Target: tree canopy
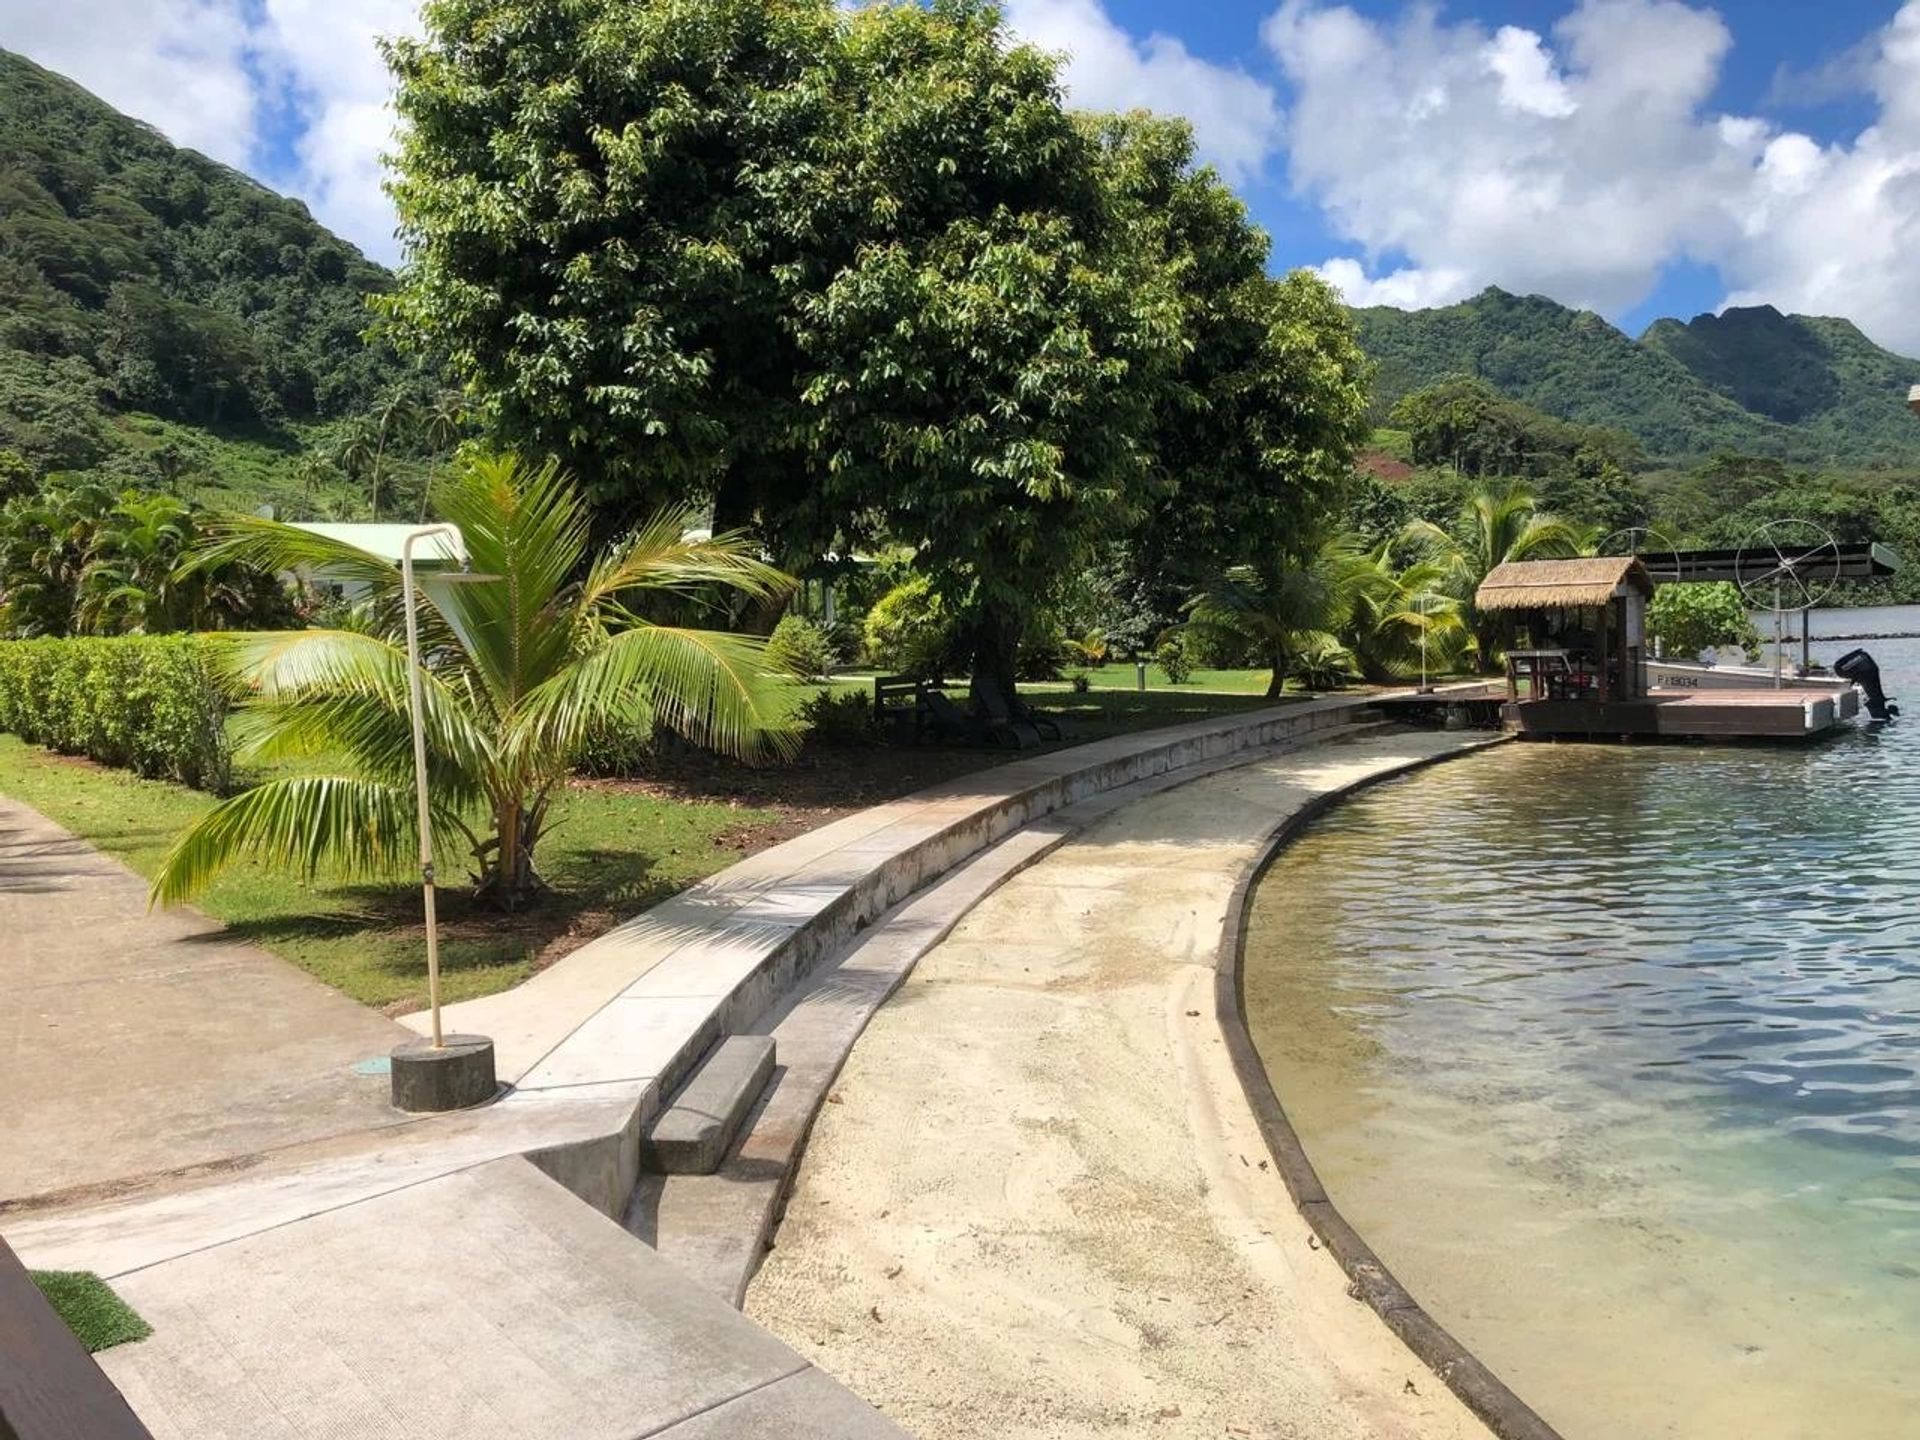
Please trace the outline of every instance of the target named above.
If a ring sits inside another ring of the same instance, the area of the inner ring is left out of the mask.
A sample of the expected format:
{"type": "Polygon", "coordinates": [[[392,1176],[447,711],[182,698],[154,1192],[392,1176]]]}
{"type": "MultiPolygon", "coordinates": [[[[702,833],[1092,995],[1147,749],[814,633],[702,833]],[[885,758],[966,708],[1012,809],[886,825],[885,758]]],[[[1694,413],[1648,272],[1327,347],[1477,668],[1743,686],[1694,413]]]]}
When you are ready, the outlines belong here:
{"type": "Polygon", "coordinates": [[[1185,560],[1214,569],[1272,551],[1276,537],[1336,502],[1361,431],[1365,368],[1334,298],[1314,279],[1267,277],[1265,241],[1215,175],[1193,167],[1190,134],[1177,122],[1076,116],[1065,107],[1054,57],[1011,42],[989,0],[945,0],[844,12],[826,0],[586,0],[562,8],[525,0],[433,0],[422,39],[390,47],[404,129],[393,188],[411,264],[385,309],[393,334],[467,384],[499,439],[557,457],[579,472],[609,518],[694,490],[712,498],[718,524],[752,523],[787,564],[882,535],[909,548],[938,595],[973,628],[981,667],[1010,682],[1015,642],[1032,608],[1104,544],[1146,525],[1185,560]]]}

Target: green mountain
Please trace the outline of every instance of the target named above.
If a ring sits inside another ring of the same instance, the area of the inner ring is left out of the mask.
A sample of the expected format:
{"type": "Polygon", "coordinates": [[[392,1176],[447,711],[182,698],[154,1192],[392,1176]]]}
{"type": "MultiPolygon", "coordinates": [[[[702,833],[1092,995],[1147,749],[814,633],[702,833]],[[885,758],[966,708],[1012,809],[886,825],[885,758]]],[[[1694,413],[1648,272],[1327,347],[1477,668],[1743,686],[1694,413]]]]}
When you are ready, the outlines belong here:
{"type": "Polygon", "coordinates": [[[1399,396],[1450,375],[1478,375],[1505,393],[1562,419],[1623,429],[1639,438],[1653,462],[1682,463],[1725,451],[1775,457],[1804,464],[1879,465],[1920,463],[1920,426],[1903,406],[1907,387],[1920,381],[1920,363],[1879,348],[1846,320],[1782,315],[1770,307],[1733,310],[1688,321],[1660,320],[1636,341],[1590,311],[1575,311],[1543,297],[1519,297],[1493,289],[1448,308],[1410,312],[1381,307],[1355,311],[1363,346],[1379,365],[1377,407],[1383,417],[1399,396]]]}
{"type": "Polygon", "coordinates": [[[369,320],[366,297],[389,284],[388,273],[315,222],[304,206],[194,152],[184,150],[65,79],[7,51],[0,51],[0,450],[15,450],[35,472],[99,468],[147,479],[139,458],[170,441],[198,456],[230,459],[222,445],[263,466],[299,448],[305,427],[363,411],[403,373],[394,355],[361,339],[369,320]]]}

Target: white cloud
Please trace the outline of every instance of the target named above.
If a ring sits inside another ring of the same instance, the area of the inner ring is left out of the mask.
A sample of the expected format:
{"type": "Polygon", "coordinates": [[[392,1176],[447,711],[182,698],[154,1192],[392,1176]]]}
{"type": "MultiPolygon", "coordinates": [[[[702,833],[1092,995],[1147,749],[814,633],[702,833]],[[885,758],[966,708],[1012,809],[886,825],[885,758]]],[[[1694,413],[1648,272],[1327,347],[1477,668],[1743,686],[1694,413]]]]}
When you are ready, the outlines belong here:
{"type": "Polygon", "coordinates": [[[1311,268],[1352,306],[1389,306],[1401,309],[1421,309],[1450,304],[1470,296],[1476,289],[1471,275],[1455,269],[1404,267],[1376,276],[1369,276],[1359,260],[1341,256],[1311,268]]]}
{"type": "Polygon", "coordinates": [[[1278,142],[1280,109],[1273,89],[1237,67],[1219,65],[1193,55],[1180,40],[1157,32],[1138,42],[1112,21],[1098,0],[1006,0],[1005,13],[1009,28],[1022,39],[1068,56],[1062,76],[1074,104],[1090,109],[1119,110],[1142,108],[1185,117],[1193,124],[1199,158],[1215,165],[1230,180],[1240,184],[1257,176],[1278,142]]]}
{"type": "Polygon", "coordinates": [[[1287,136],[1294,185],[1320,204],[1337,232],[1363,249],[1371,266],[1350,258],[1327,261],[1320,272],[1356,303],[1437,305],[1492,283],[1618,314],[1647,296],[1668,264],[1689,259],[1718,266],[1733,304],[1772,303],[1785,310],[1849,316],[1882,343],[1920,355],[1920,308],[1910,301],[1920,248],[1920,0],[1910,0],[1862,51],[1879,111],[1877,123],[1845,143],[1826,145],[1753,116],[1716,115],[1707,108],[1732,38],[1716,13],[1672,0],[1583,0],[1546,36],[1510,25],[1492,34],[1473,22],[1446,23],[1435,5],[1415,5],[1394,22],[1375,21],[1323,0],[1286,0],[1262,30],[1294,93],[1287,136]]]}
{"type": "Polygon", "coordinates": [[[394,211],[380,187],[383,155],[391,148],[395,121],[390,103],[392,84],[375,39],[420,32],[417,0],[266,0],[257,40],[264,62],[278,71],[295,96],[305,124],[296,146],[299,164],[290,182],[323,222],[384,261],[397,258],[394,211]]]}
{"type": "Polygon", "coordinates": [[[247,68],[248,26],[233,0],[0,0],[0,42],[94,91],[115,106],[159,128],[175,142],[239,167],[252,157],[258,108],[247,68]]]}
{"type": "Polygon", "coordinates": [[[1493,283],[1611,312],[1630,307],[1652,289],[1662,264],[1679,255],[1704,253],[1726,223],[1704,179],[1739,184],[1749,159],[1692,114],[1710,89],[1729,36],[1714,16],[1660,0],[1587,0],[1557,27],[1557,52],[1540,35],[1510,26],[1492,35],[1472,21],[1447,25],[1432,6],[1416,6],[1394,23],[1371,22],[1345,7],[1290,0],[1269,19],[1263,34],[1295,91],[1289,126],[1290,168],[1296,186],[1319,201],[1337,230],[1372,254],[1406,256],[1398,287],[1440,295],[1493,283]]]}
{"type": "Polygon", "coordinates": [[[1578,108],[1538,34],[1513,26],[1503,26],[1481,52],[1489,68],[1498,78],[1501,104],[1524,113],[1549,117],[1566,117],[1578,108]]]}
{"type": "Polygon", "coordinates": [[[415,0],[54,0],[0,0],[0,40],[88,88],[118,109],[154,125],[174,141],[257,175],[271,186],[304,199],[319,219],[381,260],[397,259],[392,209],[379,188],[380,158],[391,134],[387,76],[374,37],[418,28],[415,0]],[[275,137],[268,133],[291,109],[298,122],[291,165],[276,162],[275,137]]]}

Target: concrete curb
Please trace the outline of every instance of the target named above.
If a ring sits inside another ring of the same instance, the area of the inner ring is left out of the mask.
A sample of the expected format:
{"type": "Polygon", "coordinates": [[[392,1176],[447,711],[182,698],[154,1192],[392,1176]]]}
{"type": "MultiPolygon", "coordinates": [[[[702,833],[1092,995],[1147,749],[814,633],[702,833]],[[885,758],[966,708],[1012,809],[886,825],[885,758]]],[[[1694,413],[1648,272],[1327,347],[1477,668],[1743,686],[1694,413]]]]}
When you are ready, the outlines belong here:
{"type": "Polygon", "coordinates": [[[1420,760],[1366,778],[1343,789],[1316,797],[1274,827],[1257,859],[1247,867],[1230,900],[1216,965],[1216,1018],[1248,1102],[1274,1162],[1303,1218],[1350,1278],[1352,1294],[1367,1303],[1396,1335],[1502,1440],[1563,1440],[1559,1433],[1502,1382],[1421,1306],[1335,1206],[1290,1122],[1261,1061],[1246,1020],[1242,966],[1251,899],[1256,886],[1286,846],[1309,824],[1340,802],[1369,787],[1448,760],[1478,753],[1478,747],[1420,760]]]}

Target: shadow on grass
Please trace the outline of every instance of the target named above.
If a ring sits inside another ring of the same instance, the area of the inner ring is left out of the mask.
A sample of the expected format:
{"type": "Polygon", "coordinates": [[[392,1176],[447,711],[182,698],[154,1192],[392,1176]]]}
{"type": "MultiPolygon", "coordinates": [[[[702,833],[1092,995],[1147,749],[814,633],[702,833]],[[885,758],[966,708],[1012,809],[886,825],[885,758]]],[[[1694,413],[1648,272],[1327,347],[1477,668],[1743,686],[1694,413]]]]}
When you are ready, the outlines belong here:
{"type": "MultiPolygon", "coordinates": [[[[680,883],[658,874],[655,856],[608,848],[561,851],[544,874],[552,888],[511,913],[475,897],[466,877],[436,893],[443,971],[450,976],[523,963],[538,966],[565,951],[547,952],[559,942],[581,942],[628,915],[656,904],[682,887],[680,883]]],[[[356,967],[394,981],[418,980],[422,973],[422,902],[419,888],[411,884],[331,886],[324,894],[338,907],[323,913],[283,914],[227,922],[226,936],[271,950],[358,940],[367,946],[356,967]]]]}

